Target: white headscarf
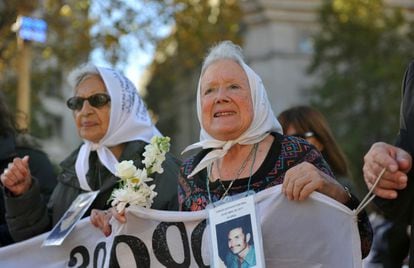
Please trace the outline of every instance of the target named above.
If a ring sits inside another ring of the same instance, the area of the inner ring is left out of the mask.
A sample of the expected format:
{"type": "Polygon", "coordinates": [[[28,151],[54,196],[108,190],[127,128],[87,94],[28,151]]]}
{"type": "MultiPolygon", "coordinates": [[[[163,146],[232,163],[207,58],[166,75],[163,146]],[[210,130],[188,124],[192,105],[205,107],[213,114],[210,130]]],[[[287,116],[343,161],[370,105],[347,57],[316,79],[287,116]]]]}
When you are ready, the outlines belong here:
{"type": "Polygon", "coordinates": [[[242,67],[246,74],[249,82],[254,112],[252,123],[248,129],[236,139],[225,141],[217,140],[208,134],[203,127],[202,122],[201,99],[201,80],[202,74],[200,77],[197,90],[197,113],[201,128],[200,135],[200,141],[185,148],[184,152],[200,147],[204,149],[214,149],[206,155],[194,169],[188,177],[192,176],[200,171],[216,160],[225,156],[230,148],[235,144],[241,144],[245,145],[250,144],[254,144],[261,141],[267,136],[269,132],[277,132],[282,133],[282,127],[274,115],[266,93],[266,90],[260,77],[247,65],[241,62],[235,60],[242,67]]]}
{"type": "Polygon", "coordinates": [[[77,176],[82,189],[88,191],[92,191],[86,179],[86,174],[89,169],[89,157],[91,151],[97,151],[98,158],[105,167],[113,174],[115,174],[115,165],[119,162],[108,148],[109,147],[121,144],[125,142],[136,140],[141,140],[149,143],[152,137],[156,135],[161,136],[157,128],[153,125],[143,101],[138,94],[136,89],[131,81],[117,71],[107,68],[97,67],[111,99],[110,119],[108,129],[104,137],[97,143],[85,140],[79,151],[75,166],[77,176]]]}

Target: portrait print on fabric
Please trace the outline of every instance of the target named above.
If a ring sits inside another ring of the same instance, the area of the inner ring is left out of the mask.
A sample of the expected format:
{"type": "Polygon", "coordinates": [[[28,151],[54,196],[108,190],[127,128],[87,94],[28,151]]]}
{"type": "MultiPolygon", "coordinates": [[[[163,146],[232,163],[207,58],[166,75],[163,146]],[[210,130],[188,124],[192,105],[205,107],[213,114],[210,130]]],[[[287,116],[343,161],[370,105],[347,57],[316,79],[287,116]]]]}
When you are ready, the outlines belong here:
{"type": "Polygon", "coordinates": [[[250,257],[249,263],[255,264],[254,240],[252,230],[250,215],[245,215],[238,218],[217,225],[216,228],[218,245],[219,255],[225,266],[226,267],[240,267],[237,265],[248,257],[250,257]]]}
{"type": "Polygon", "coordinates": [[[259,267],[264,267],[264,258],[261,231],[259,222],[256,215],[255,204],[253,195],[242,195],[233,196],[231,201],[216,202],[214,207],[209,209],[209,226],[210,234],[212,239],[211,244],[211,261],[212,267],[244,268],[259,267]]]}

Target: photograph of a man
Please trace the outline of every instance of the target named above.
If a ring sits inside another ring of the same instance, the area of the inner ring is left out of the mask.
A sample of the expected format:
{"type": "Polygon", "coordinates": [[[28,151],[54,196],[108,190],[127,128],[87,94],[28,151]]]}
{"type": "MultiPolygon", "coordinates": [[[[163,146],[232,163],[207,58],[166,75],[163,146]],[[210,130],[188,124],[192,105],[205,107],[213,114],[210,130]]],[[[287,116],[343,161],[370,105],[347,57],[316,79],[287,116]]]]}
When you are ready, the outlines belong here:
{"type": "Polygon", "coordinates": [[[256,255],[253,240],[250,215],[246,215],[217,225],[217,237],[219,244],[220,257],[223,261],[226,268],[250,268],[256,266],[256,255]]]}

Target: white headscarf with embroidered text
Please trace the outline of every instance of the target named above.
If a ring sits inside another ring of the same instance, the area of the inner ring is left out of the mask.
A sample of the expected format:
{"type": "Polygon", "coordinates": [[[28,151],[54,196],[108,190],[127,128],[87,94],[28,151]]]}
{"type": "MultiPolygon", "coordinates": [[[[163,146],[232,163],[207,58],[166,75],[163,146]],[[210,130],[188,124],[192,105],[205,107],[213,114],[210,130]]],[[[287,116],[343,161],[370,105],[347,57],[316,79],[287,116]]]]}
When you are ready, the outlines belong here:
{"type": "Polygon", "coordinates": [[[149,143],[153,136],[161,136],[161,134],[153,124],[143,101],[139,95],[135,87],[130,80],[117,71],[109,68],[97,67],[111,100],[110,119],[109,125],[105,136],[97,143],[85,140],[79,151],[76,162],[75,167],[76,172],[81,188],[86,191],[92,190],[87,181],[86,176],[89,169],[89,157],[91,151],[97,151],[98,158],[101,162],[111,173],[115,175],[115,165],[119,162],[108,147],[116,146],[125,142],[136,140],[141,140],[149,143]]]}
{"type": "Polygon", "coordinates": [[[274,115],[274,114],[267,96],[266,90],[261,79],[249,66],[242,62],[236,61],[242,67],[246,74],[248,79],[251,92],[254,114],[252,122],[248,129],[236,139],[234,140],[221,141],[214,138],[207,133],[203,127],[202,122],[201,99],[201,82],[202,74],[200,77],[197,90],[197,116],[201,126],[200,135],[200,141],[185,148],[184,152],[197,148],[208,149],[214,149],[204,156],[204,157],[191,173],[188,177],[191,177],[206,167],[217,159],[222,158],[234,144],[240,144],[244,145],[257,143],[264,139],[270,132],[277,132],[282,133],[282,127],[274,115]]]}

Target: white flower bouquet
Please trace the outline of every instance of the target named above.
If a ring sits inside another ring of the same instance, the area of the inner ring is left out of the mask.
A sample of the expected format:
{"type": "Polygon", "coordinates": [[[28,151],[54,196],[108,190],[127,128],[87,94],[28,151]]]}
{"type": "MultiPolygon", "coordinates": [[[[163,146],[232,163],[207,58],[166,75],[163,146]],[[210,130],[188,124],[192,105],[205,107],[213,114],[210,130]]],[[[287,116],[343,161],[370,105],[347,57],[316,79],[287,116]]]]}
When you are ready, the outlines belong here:
{"type": "Polygon", "coordinates": [[[150,186],[146,183],[154,179],[149,176],[155,173],[163,173],[163,169],[161,166],[165,159],[165,154],[170,150],[170,138],[154,136],[149,144],[145,146],[144,159],[142,162],[146,167],[142,169],[137,169],[132,160],[127,161],[125,160],[116,165],[116,176],[120,178],[119,183],[120,187],[113,191],[109,200],[112,206],[116,208],[118,212],[123,211],[127,205],[132,205],[141,206],[149,208],[157,194],[153,189],[157,186],[153,184],[150,186]]]}

